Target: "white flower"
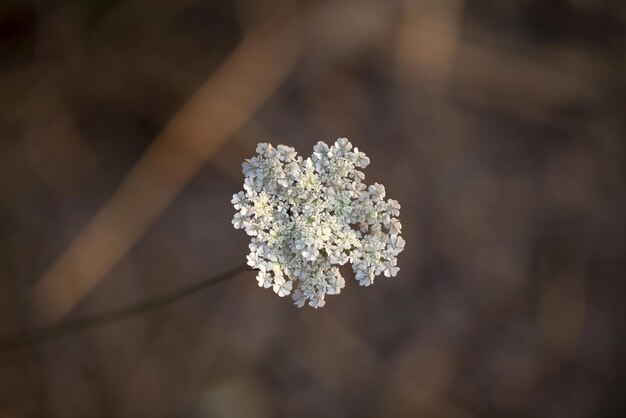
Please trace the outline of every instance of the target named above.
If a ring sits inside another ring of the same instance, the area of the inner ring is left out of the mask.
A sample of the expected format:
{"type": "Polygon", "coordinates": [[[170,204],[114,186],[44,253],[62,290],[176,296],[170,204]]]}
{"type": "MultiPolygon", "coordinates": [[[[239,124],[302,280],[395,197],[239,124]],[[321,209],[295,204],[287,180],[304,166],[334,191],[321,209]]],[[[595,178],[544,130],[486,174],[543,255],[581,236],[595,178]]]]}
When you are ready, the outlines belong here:
{"type": "Polygon", "coordinates": [[[344,278],[340,275],[338,274],[338,270],[335,271],[337,271],[336,275],[330,278],[327,284],[327,289],[326,293],[330,295],[336,295],[340,293],[341,289],[345,287],[345,282],[344,278]]]}
{"type": "Polygon", "coordinates": [[[343,265],[349,261],[349,256],[346,254],[342,252],[333,252],[329,254],[330,263],[334,264],[343,265]]]}
{"type": "Polygon", "coordinates": [[[271,275],[268,273],[264,271],[260,271],[257,275],[258,286],[260,287],[267,288],[271,287],[273,279],[271,275]]]}
{"type": "Polygon", "coordinates": [[[332,156],[330,149],[327,144],[321,141],[319,141],[314,147],[314,152],[312,156],[314,159],[318,160],[323,159],[323,158],[332,156]]]}
{"type": "Polygon", "coordinates": [[[244,180],[244,189],[247,193],[248,195],[252,195],[255,193],[256,189],[255,181],[250,177],[249,177],[244,180]]]}
{"type": "Polygon", "coordinates": [[[402,227],[401,222],[397,219],[391,219],[390,224],[389,230],[390,234],[396,235],[400,235],[402,227]]]}
{"type": "Polygon", "coordinates": [[[246,159],[242,164],[242,168],[243,172],[246,177],[256,177],[258,173],[259,167],[259,161],[257,157],[254,157],[250,159],[246,159]]]}
{"type": "Polygon", "coordinates": [[[325,306],[324,294],[322,292],[321,294],[317,294],[309,299],[309,305],[310,306],[316,309],[325,306]]]}
{"type": "Polygon", "coordinates": [[[231,202],[234,206],[236,210],[240,210],[242,208],[244,200],[245,200],[245,194],[242,192],[237,192],[239,193],[233,195],[231,202]]]}
{"type": "Polygon", "coordinates": [[[401,207],[398,201],[391,199],[388,200],[389,211],[392,216],[399,216],[399,211],[401,208],[401,207]]]}
{"type": "Polygon", "coordinates": [[[373,283],[374,279],[374,275],[373,273],[361,270],[358,270],[356,273],[355,278],[359,281],[359,285],[364,286],[369,286],[373,283]]]}
{"type": "Polygon", "coordinates": [[[265,157],[271,156],[273,149],[272,145],[268,143],[259,143],[257,146],[256,151],[260,156],[265,157]]]}
{"type": "MultiPolygon", "coordinates": [[[[261,264],[259,261],[259,257],[257,252],[251,252],[247,257],[247,263],[252,269],[260,268],[261,264]]],[[[262,271],[265,269],[261,269],[262,271]]]]}
{"type": "Polygon", "coordinates": [[[395,277],[399,269],[396,265],[397,261],[395,259],[388,262],[386,262],[382,271],[385,276],[388,277],[395,277]]]}
{"type": "Polygon", "coordinates": [[[398,253],[400,252],[404,249],[405,245],[405,241],[401,236],[395,235],[391,235],[388,241],[388,245],[390,249],[398,253]]]}
{"type": "Polygon", "coordinates": [[[235,229],[243,229],[244,227],[244,221],[243,217],[241,213],[236,213],[234,216],[233,220],[231,221],[235,229]]]}
{"type": "Polygon", "coordinates": [[[363,183],[358,182],[353,182],[348,185],[348,189],[346,189],[350,192],[351,196],[357,198],[362,195],[366,187],[363,183]]]}
{"type": "Polygon", "coordinates": [[[363,286],[372,285],[376,275],[394,276],[398,273],[397,256],[404,250],[405,242],[400,236],[401,225],[398,219],[400,206],[396,200],[384,200],[386,193],[384,186],[376,183],[368,188],[364,183],[365,174],[355,168],[365,168],[371,161],[345,138],[339,138],[332,147],[320,141],[314,147],[310,158],[299,157],[294,149],[285,145],[257,144],[257,156],[246,160],[241,167],[245,176],[244,191],[233,195],[231,202],[237,211],[232,221],[235,228],[244,230],[253,237],[249,246],[248,265],[258,270],[257,279],[259,287],[270,288],[281,297],[291,294],[295,305],[302,308],[307,302],[310,307],[319,308],[325,305],[325,296],[339,294],[346,284],[337,267],[351,262],[357,282],[363,286]]]}
{"type": "Polygon", "coordinates": [[[307,299],[302,290],[301,289],[297,289],[292,293],[292,297],[296,306],[302,308],[305,304],[307,299]]]}
{"type": "Polygon", "coordinates": [[[361,168],[365,168],[369,165],[370,161],[370,160],[365,153],[359,151],[357,147],[355,147],[353,151],[354,155],[354,163],[357,167],[361,168]]]}
{"type": "Polygon", "coordinates": [[[338,138],[335,144],[335,148],[344,151],[348,151],[352,149],[352,145],[348,140],[347,138],[338,138]]]}
{"type": "Polygon", "coordinates": [[[276,294],[281,297],[283,297],[289,295],[292,289],[292,282],[290,281],[286,281],[282,278],[280,278],[276,277],[274,280],[273,289],[276,294]]]}
{"type": "Polygon", "coordinates": [[[374,198],[376,200],[382,200],[385,196],[385,188],[384,186],[377,183],[373,183],[375,184],[369,186],[369,192],[370,196],[374,198]]]}
{"type": "Polygon", "coordinates": [[[301,252],[302,257],[309,261],[314,261],[316,260],[318,255],[319,255],[319,251],[316,249],[306,249],[301,252]]]}
{"type": "Polygon", "coordinates": [[[278,145],[277,147],[277,151],[278,159],[281,161],[287,162],[288,163],[296,160],[297,153],[294,148],[283,145],[278,145]]]}

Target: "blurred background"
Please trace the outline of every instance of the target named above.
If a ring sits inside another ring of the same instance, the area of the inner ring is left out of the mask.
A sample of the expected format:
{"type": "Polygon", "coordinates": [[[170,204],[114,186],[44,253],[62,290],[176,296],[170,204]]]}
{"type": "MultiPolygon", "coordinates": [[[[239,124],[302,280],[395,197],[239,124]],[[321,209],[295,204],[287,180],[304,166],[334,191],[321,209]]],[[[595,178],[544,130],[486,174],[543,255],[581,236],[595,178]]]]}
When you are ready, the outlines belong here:
{"type": "Polygon", "coordinates": [[[246,272],[160,310],[43,344],[0,353],[0,417],[442,417],[618,417],[625,413],[625,165],[626,15],[623,2],[606,0],[509,0],[500,2],[451,0],[79,0],[69,1],[5,0],[0,5],[0,335],[4,338],[42,324],[52,324],[167,293],[230,269],[246,260],[248,237],[232,228],[231,195],[242,189],[241,161],[253,155],[256,142],[284,143],[308,156],[316,141],[346,137],[372,158],[365,181],[385,184],[389,198],[400,200],[406,245],[398,278],[379,278],[373,287],[362,288],[350,277],[341,296],[329,297],[323,310],[300,309],[255,284],[254,272],[246,272]]]}

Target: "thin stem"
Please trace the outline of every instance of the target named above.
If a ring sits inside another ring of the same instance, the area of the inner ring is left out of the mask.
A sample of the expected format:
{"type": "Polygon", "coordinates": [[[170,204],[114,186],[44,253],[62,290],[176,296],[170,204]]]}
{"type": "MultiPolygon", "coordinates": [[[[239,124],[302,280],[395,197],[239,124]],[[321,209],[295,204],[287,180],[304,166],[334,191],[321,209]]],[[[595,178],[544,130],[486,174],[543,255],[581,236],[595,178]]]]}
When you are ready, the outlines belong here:
{"type": "Polygon", "coordinates": [[[178,300],[196,293],[201,290],[223,281],[235,275],[248,269],[248,265],[242,264],[230,270],[217,275],[210,278],[166,294],[132,305],[95,314],[85,316],[85,317],[48,326],[34,328],[21,334],[6,338],[0,338],[0,352],[22,348],[43,343],[77,333],[83,330],[100,326],[109,323],[124,320],[170,304],[178,300]]]}

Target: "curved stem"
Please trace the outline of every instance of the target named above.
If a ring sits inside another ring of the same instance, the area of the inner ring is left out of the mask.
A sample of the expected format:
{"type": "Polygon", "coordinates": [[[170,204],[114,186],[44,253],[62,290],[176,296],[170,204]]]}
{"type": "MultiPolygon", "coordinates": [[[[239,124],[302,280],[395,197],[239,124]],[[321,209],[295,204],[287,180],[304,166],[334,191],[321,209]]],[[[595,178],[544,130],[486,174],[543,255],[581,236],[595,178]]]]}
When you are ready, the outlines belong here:
{"type": "Polygon", "coordinates": [[[48,326],[34,328],[24,333],[6,338],[0,338],[0,351],[5,351],[22,348],[37,344],[43,343],[76,333],[89,328],[96,327],[112,322],[124,320],[170,304],[178,300],[196,293],[248,269],[245,263],[230,270],[199,282],[163,295],[152,298],[136,304],[86,316],[75,320],[71,320],[48,326]]]}

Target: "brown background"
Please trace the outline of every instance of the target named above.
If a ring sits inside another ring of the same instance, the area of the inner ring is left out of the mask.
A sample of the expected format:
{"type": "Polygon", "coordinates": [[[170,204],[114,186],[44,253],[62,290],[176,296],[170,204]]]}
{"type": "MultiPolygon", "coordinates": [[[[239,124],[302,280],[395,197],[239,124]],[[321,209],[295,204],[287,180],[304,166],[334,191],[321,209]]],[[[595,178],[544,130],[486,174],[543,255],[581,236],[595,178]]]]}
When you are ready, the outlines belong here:
{"type": "Polygon", "coordinates": [[[307,156],[316,142],[345,136],[372,158],[365,181],[385,183],[389,197],[401,201],[406,249],[399,259],[400,275],[361,289],[350,276],[345,290],[320,310],[300,309],[258,286],[249,271],[164,309],[48,343],[0,353],[0,417],[538,417],[563,418],[620,416],[624,411],[624,116],[626,15],[621,1],[573,0],[552,1],[374,0],[356,1],[227,0],[17,1],[0,4],[0,332],[7,337],[32,327],[132,303],[209,277],[243,262],[248,247],[245,234],[232,228],[231,194],[241,189],[240,165],[260,141],[289,144],[307,156]]]}

